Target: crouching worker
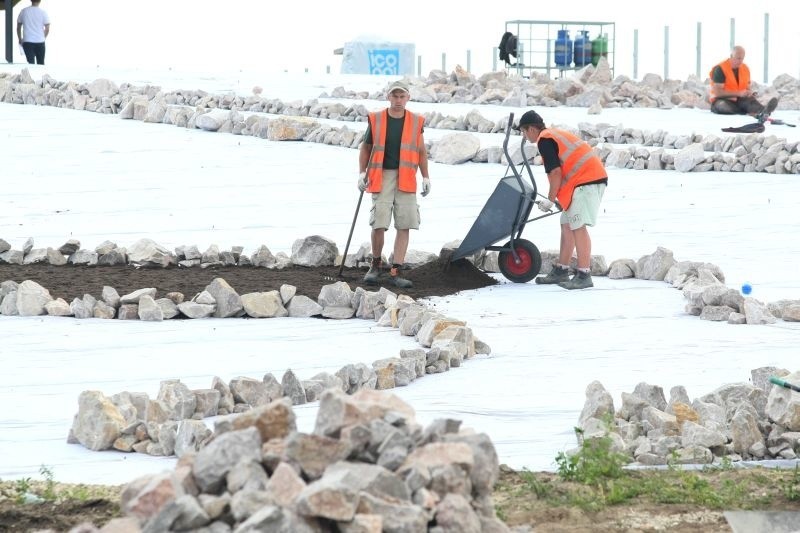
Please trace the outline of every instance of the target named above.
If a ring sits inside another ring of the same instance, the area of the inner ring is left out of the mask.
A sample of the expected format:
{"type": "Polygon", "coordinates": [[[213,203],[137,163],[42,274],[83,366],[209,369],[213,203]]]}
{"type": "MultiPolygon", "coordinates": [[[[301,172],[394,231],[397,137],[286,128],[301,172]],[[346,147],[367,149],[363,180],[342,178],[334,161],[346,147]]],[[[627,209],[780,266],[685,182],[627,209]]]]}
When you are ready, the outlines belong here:
{"type": "Polygon", "coordinates": [[[559,260],[550,273],[536,278],[536,284],[557,284],[566,289],[580,289],[593,287],[590,271],[591,241],[587,227],[595,225],[601,201],[608,181],[607,173],[601,160],[593,152],[591,146],[568,131],[547,128],[541,116],[534,111],[528,111],[520,118],[519,129],[529,142],[536,143],[543,160],[549,183],[548,197],[536,202],[541,211],[550,212],[556,200],[563,210],[560,220],[561,230],[559,260]],[[577,251],[577,271],[571,280],[568,273],[573,251],[577,251]]]}
{"type": "Polygon", "coordinates": [[[765,106],[756,99],[756,93],[752,90],[749,67],[744,63],[745,51],[742,46],[734,46],[729,57],[711,69],[709,76],[711,81],[710,92],[711,112],[719,114],[747,114],[753,116],[762,124],[769,118],[771,113],[777,108],[778,98],[771,98],[765,106]]]}
{"type": "Polygon", "coordinates": [[[427,153],[423,136],[424,117],[404,109],[411,96],[408,87],[403,82],[394,82],[388,89],[389,108],[379,112],[369,113],[368,118],[369,123],[360,146],[358,188],[372,194],[372,206],[370,215],[372,263],[364,278],[365,283],[378,284],[381,273],[381,260],[385,234],[393,215],[396,233],[394,244],[392,265],[389,272],[391,284],[398,288],[411,288],[413,283],[399,275],[408,248],[410,229],[419,229],[420,218],[416,195],[417,187],[417,169],[421,171],[422,179],[421,196],[427,196],[431,187],[429,178],[427,153]]]}

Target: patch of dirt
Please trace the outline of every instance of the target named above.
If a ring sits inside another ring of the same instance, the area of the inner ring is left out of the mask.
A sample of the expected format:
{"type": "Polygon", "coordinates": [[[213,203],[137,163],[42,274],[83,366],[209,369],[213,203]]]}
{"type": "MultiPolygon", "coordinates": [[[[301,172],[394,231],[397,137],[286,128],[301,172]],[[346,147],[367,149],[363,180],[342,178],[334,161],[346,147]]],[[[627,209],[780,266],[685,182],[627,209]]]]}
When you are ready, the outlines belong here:
{"type": "Polygon", "coordinates": [[[365,270],[345,267],[340,278],[339,267],[308,267],[292,266],[281,270],[242,266],[198,268],[136,268],[128,266],[53,266],[45,264],[19,265],[0,264],[0,281],[12,280],[18,283],[27,280],[35,281],[48,290],[53,298],[63,298],[67,303],[86,294],[99,298],[104,286],[113,286],[121,296],[143,288],[157,288],[157,299],[173,291],[182,292],[188,301],[216,278],[223,278],[240,294],[278,290],[284,284],[297,286],[297,294],[316,300],[323,286],[339,281],[347,282],[352,290],[360,286],[370,291],[382,286],[396,293],[407,295],[415,299],[434,296],[444,296],[467,290],[476,289],[496,284],[496,280],[465,260],[459,260],[444,268],[435,261],[414,269],[402,271],[401,275],[414,283],[412,288],[399,290],[391,284],[388,272],[381,276],[379,285],[366,285],[362,280],[365,270]]]}
{"type": "Polygon", "coordinates": [[[114,518],[123,516],[119,507],[119,501],[112,501],[104,499],[92,499],[84,501],[72,500],[22,505],[9,501],[0,501],[0,532],[26,532],[46,529],[58,532],[67,532],[79,524],[90,523],[100,527],[114,518]]]}
{"type": "MultiPolygon", "coordinates": [[[[578,494],[585,486],[563,481],[555,473],[541,472],[533,473],[536,482],[531,483],[530,472],[522,473],[501,465],[500,477],[492,497],[499,517],[511,528],[521,531],[556,533],[602,533],[606,532],[647,533],[730,533],[731,529],[724,516],[722,509],[692,504],[658,502],[639,497],[593,511],[566,496],[578,494]]],[[[57,483],[50,487],[43,481],[29,481],[26,492],[42,495],[48,488],[55,497],[55,501],[33,504],[21,504],[16,501],[20,491],[19,482],[0,482],[0,532],[27,532],[45,529],[61,533],[83,523],[90,523],[97,527],[105,526],[110,520],[124,516],[120,508],[120,498],[123,486],[77,485],[57,483]]],[[[739,486],[739,499],[724,509],[800,511],[800,493],[797,489],[797,476],[794,471],[768,468],[713,470],[699,472],[701,482],[714,487],[739,486]]],[[[647,471],[644,475],[665,478],[671,473],[663,471],[647,471]]]]}
{"type": "MultiPolygon", "coordinates": [[[[732,529],[724,516],[725,510],[776,511],[800,511],[800,493],[797,489],[797,475],[794,470],[771,468],[740,468],[691,471],[698,487],[707,484],[710,488],[737,487],[738,498],[723,507],[688,503],[666,503],[642,496],[633,497],[615,505],[606,505],[594,511],[589,504],[591,498],[579,496],[586,493],[586,485],[561,480],[557,474],[546,472],[519,472],[502,465],[499,480],[495,487],[493,498],[498,515],[509,527],[529,526],[533,532],[563,533],[590,533],[607,532],[648,533],[664,532],[677,533],[730,533],[732,529]]],[[[649,470],[632,474],[661,482],[666,493],[678,473],[661,470],[649,470]]]]}

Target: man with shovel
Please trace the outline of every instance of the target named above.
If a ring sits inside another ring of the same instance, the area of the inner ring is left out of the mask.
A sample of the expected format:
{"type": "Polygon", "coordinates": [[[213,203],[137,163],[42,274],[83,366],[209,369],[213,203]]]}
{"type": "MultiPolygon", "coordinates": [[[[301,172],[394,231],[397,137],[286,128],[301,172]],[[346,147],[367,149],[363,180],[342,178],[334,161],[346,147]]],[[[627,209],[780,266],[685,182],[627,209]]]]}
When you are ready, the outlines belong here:
{"type": "Polygon", "coordinates": [[[535,202],[542,211],[549,212],[557,201],[563,210],[560,221],[561,229],[559,260],[550,273],[535,279],[536,284],[556,284],[569,290],[593,287],[590,271],[591,241],[587,227],[595,224],[600,205],[608,180],[606,171],[600,158],[593,153],[591,146],[568,131],[547,128],[541,116],[531,110],[521,116],[518,127],[529,143],[535,143],[542,157],[549,184],[548,198],[535,202]],[[569,266],[573,251],[577,251],[577,273],[569,279],[569,266]]]}
{"type": "Polygon", "coordinates": [[[377,284],[381,273],[381,260],[385,234],[393,215],[396,232],[392,265],[389,272],[391,284],[398,288],[409,288],[413,286],[412,282],[398,275],[408,249],[410,229],[418,229],[420,222],[419,209],[416,196],[417,186],[417,168],[422,174],[422,196],[427,196],[431,188],[428,170],[428,160],[423,135],[424,118],[405,109],[410,97],[409,87],[404,83],[399,81],[391,84],[388,90],[389,108],[379,112],[368,113],[369,124],[360,146],[358,187],[360,191],[372,193],[372,206],[370,215],[372,262],[369,270],[364,277],[364,283],[377,284]]]}

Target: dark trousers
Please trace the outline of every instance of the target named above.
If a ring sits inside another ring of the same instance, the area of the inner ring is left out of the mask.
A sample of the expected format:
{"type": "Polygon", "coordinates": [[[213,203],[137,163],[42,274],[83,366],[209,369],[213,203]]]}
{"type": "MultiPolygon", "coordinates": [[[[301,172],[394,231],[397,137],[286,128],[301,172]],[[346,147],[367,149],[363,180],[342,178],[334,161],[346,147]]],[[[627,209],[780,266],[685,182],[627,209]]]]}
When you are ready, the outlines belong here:
{"type": "Polygon", "coordinates": [[[38,43],[24,42],[22,44],[28,64],[38,64],[43,65],[45,56],[45,42],[38,43]]]}
{"type": "Polygon", "coordinates": [[[731,100],[723,98],[718,98],[711,104],[711,111],[718,114],[742,114],[755,115],[764,110],[764,106],[755,97],[740,97],[735,100],[731,100]]]}

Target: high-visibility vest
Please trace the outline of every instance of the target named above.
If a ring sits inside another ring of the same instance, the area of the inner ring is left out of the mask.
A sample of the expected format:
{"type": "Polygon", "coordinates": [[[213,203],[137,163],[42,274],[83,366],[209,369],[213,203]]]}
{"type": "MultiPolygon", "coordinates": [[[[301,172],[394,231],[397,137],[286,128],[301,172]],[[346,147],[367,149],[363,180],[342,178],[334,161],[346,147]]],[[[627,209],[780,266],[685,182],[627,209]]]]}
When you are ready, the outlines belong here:
{"type": "Polygon", "coordinates": [[[563,210],[567,210],[571,203],[574,190],[577,186],[607,178],[607,173],[600,158],[595,155],[591,146],[570,132],[548,128],[541,131],[539,138],[551,138],[558,144],[558,155],[561,165],[562,181],[556,197],[563,210]]]}
{"type": "MultiPolygon", "coordinates": [[[[424,124],[424,117],[406,110],[403,125],[399,158],[398,179],[398,187],[399,191],[415,193],[417,189],[416,173],[419,165],[419,150],[421,149],[422,131],[424,124]]],[[[367,192],[374,193],[381,192],[383,167],[388,120],[388,109],[375,113],[369,113],[368,118],[372,135],[373,144],[371,157],[367,171],[369,184],[367,192]]]]}
{"type": "MultiPolygon", "coordinates": [[[[728,59],[716,65],[721,68],[725,76],[725,80],[723,90],[731,92],[736,91],[747,90],[750,85],[750,73],[749,69],[745,64],[741,64],[738,69],[738,78],[734,74],[730,59],[728,59]]],[[[708,73],[711,81],[710,100],[712,104],[717,97],[716,93],[717,89],[713,77],[714,68],[708,73]]]]}

